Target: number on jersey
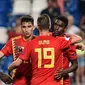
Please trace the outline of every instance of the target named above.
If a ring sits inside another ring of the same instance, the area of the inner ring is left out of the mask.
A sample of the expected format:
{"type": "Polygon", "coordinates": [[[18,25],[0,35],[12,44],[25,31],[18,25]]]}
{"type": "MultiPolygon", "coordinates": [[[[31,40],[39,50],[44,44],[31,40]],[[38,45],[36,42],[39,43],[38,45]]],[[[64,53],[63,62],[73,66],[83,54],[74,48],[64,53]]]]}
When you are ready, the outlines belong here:
{"type": "Polygon", "coordinates": [[[54,48],[46,48],[40,49],[42,48],[36,48],[35,51],[36,52],[38,53],[38,68],[41,68],[42,64],[42,52],[43,50],[43,55],[44,59],[50,59],[51,61],[51,63],[50,64],[46,64],[45,63],[44,68],[53,68],[54,67],[54,63],[55,57],[54,48]],[[51,54],[49,55],[47,55],[47,51],[48,53],[50,50],[51,54]]]}

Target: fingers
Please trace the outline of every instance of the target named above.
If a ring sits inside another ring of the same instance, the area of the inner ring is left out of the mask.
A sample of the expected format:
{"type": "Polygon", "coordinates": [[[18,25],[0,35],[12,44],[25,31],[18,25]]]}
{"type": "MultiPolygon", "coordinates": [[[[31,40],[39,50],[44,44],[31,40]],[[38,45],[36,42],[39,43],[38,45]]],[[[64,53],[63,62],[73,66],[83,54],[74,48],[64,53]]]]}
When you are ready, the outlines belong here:
{"type": "Polygon", "coordinates": [[[58,71],[57,69],[57,73],[54,75],[54,79],[59,80],[63,77],[63,69],[59,69],[58,71]]]}
{"type": "Polygon", "coordinates": [[[62,76],[60,73],[57,73],[54,77],[54,79],[59,80],[63,77],[62,76]]]}

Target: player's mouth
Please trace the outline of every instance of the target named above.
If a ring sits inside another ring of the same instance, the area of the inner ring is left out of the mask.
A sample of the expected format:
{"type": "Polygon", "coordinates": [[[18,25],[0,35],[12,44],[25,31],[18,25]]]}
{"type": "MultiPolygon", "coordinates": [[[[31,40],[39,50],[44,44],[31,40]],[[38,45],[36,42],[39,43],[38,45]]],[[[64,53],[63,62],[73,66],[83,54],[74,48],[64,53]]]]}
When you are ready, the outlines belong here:
{"type": "Polygon", "coordinates": [[[59,33],[60,32],[55,30],[55,33],[59,33]]]}
{"type": "Polygon", "coordinates": [[[26,32],[25,35],[29,35],[30,34],[26,32]]]}

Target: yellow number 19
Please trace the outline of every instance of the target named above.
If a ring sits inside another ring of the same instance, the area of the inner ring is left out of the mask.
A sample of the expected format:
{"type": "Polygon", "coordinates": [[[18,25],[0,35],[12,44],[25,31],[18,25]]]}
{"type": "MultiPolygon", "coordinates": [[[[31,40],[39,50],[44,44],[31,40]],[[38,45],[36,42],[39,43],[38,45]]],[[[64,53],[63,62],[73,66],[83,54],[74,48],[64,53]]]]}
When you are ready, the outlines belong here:
{"type": "MultiPolygon", "coordinates": [[[[53,68],[54,67],[54,63],[55,57],[54,48],[43,48],[43,53],[44,59],[50,59],[51,61],[51,63],[50,64],[46,64],[45,63],[44,68],[53,68]],[[51,51],[49,52],[51,52],[50,55],[47,55],[47,52],[51,51]]],[[[36,47],[35,52],[38,52],[38,68],[41,68],[42,62],[42,52],[41,48],[37,48],[36,47]]]]}

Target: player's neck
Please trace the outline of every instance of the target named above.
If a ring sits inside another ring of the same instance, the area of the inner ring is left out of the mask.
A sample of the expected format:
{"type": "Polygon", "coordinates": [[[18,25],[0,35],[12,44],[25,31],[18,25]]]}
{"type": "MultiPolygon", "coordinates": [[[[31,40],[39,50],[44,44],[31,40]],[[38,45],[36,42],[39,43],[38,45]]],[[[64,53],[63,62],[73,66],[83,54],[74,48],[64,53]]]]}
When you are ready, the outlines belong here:
{"type": "Polygon", "coordinates": [[[32,40],[33,35],[32,35],[28,37],[26,37],[24,36],[23,38],[25,41],[32,40]]]}
{"type": "Polygon", "coordinates": [[[49,30],[42,30],[44,31],[40,31],[40,35],[42,36],[49,35],[50,34],[49,30]]]}

